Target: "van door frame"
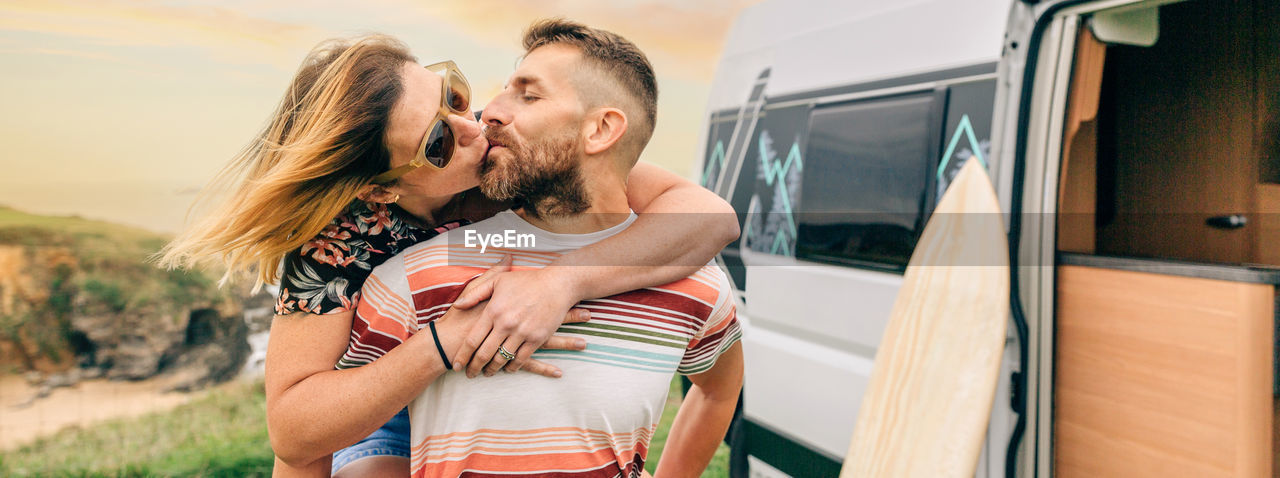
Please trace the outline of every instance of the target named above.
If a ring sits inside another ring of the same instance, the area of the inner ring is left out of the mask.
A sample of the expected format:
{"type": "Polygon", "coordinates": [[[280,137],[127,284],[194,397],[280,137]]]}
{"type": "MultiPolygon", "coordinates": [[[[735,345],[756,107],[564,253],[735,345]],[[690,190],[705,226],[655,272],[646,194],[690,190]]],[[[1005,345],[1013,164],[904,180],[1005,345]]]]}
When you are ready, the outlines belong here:
{"type": "MultiPolygon", "coordinates": [[[[1001,99],[1016,103],[1017,113],[1012,119],[1013,171],[1001,185],[1010,195],[1011,310],[1018,328],[1022,362],[1014,394],[1014,410],[1021,411],[1018,427],[1030,428],[1031,434],[1015,429],[1006,460],[1006,475],[1051,477],[1053,473],[1053,400],[1056,220],[1063,129],[1077,36],[1083,14],[1137,3],[1166,4],[1184,0],[1062,0],[1057,2],[1017,3],[1011,13],[1001,75],[1011,85],[1004,95],[997,94],[997,115],[1008,109],[1000,109],[1001,99]],[[1020,437],[1024,435],[1035,440],[1029,448],[1020,437]],[[1035,19],[1027,31],[1027,17],[1035,19]],[[1019,41],[1027,46],[1021,51],[1016,47],[1019,41]]],[[[1009,123],[996,120],[997,124],[1008,127],[1009,123]]],[[[1001,139],[997,144],[1008,145],[1008,140],[1001,139]]]]}

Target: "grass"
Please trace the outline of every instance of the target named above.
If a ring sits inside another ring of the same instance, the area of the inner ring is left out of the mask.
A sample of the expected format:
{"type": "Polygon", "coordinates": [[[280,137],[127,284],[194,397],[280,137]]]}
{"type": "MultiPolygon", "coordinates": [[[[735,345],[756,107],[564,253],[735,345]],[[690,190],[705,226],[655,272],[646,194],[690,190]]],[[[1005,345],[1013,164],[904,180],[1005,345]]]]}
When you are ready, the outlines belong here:
{"type": "Polygon", "coordinates": [[[0,206],[0,231],[6,231],[0,237],[4,243],[42,246],[47,245],[77,246],[77,250],[88,247],[90,257],[145,256],[154,253],[168,240],[166,236],[138,228],[72,216],[49,216],[32,214],[0,206]],[[24,233],[37,231],[43,234],[33,236],[24,233]]]}
{"type": "Polygon", "coordinates": [[[214,390],[204,397],[166,412],[150,414],[136,419],[112,421],[84,429],[65,430],[13,451],[0,455],[0,476],[113,477],[175,476],[192,477],[249,477],[270,475],[273,459],[265,424],[265,398],[261,382],[234,384],[214,390]]]}
{"type": "MultiPolygon", "coordinates": [[[[0,476],[105,477],[140,477],[163,476],[199,477],[249,477],[270,476],[273,460],[265,424],[265,398],[261,382],[234,384],[216,389],[204,397],[169,411],[147,415],[136,419],[112,421],[88,428],[65,430],[14,451],[0,454],[0,476]]],[[[681,398],[680,384],[677,378],[671,385],[671,390],[660,425],[652,442],[647,467],[651,473],[656,467],[681,398]]],[[[723,443],[703,477],[727,477],[728,448],[723,443]]]]}

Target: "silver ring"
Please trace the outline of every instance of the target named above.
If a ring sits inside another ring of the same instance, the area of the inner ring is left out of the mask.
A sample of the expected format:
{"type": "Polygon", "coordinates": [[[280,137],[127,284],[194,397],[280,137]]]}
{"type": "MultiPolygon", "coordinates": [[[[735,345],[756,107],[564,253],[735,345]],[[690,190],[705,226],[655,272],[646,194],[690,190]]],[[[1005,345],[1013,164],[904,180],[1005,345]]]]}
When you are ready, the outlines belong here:
{"type": "Polygon", "coordinates": [[[501,356],[508,361],[514,360],[516,357],[515,355],[508,351],[502,346],[500,346],[497,352],[501,356]]]}

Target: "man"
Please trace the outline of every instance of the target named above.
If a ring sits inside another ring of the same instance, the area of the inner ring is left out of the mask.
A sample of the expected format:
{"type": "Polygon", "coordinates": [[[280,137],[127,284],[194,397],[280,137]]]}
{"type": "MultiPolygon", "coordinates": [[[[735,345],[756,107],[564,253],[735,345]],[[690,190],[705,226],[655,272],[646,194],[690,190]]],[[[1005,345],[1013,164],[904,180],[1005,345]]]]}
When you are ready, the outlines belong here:
{"type": "MultiPolygon", "coordinates": [[[[640,476],[673,373],[687,374],[693,384],[671,430],[657,476],[699,476],[729,425],[742,383],[740,335],[728,279],[713,263],[693,275],[674,283],[578,304],[591,312],[591,323],[565,325],[557,334],[585,340],[586,350],[541,350],[532,356],[565,372],[559,380],[532,374],[508,374],[471,381],[461,373],[444,373],[410,404],[412,474],[418,476],[554,475],[559,476],[640,476]]],[[[501,94],[488,104],[482,116],[492,148],[482,167],[481,190],[491,198],[513,200],[517,208],[410,248],[373,271],[357,313],[370,322],[440,335],[442,360],[453,355],[463,334],[448,331],[482,308],[474,308],[445,320],[440,318],[467,285],[490,266],[509,254],[518,268],[542,267],[562,253],[597,242],[626,228],[636,218],[627,205],[624,186],[628,175],[652,133],[656,114],[656,81],[647,59],[633,44],[614,34],[563,20],[549,20],[533,24],[525,35],[526,55],[501,94]]],[[[503,346],[485,374],[492,375],[519,352],[503,346]]]]}

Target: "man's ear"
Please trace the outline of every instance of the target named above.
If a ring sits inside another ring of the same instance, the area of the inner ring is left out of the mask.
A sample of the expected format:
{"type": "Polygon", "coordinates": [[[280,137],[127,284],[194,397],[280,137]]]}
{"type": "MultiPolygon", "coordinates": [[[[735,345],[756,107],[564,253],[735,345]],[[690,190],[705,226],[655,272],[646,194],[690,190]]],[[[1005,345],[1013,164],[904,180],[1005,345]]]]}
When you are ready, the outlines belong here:
{"type": "Polygon", "coordinates": [[[591,113],[585,126],[585,141],[584,148],[586,154],[591,155],[599,154],[608,150],[623,137],[628,126],[627,118],[624,112],[616,108],[601,108],[591,113]]]}
{"type": "Polygon", "coordinates": [[[392,192],[382,185],[374,184],[369,184],[360,190],[356,196],[361,200],[370,203],[394,203],[400,198],[399,194],[392,192]]]}

